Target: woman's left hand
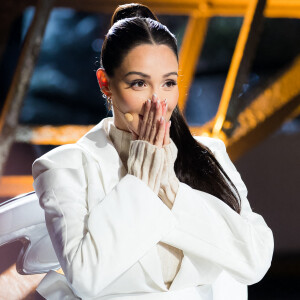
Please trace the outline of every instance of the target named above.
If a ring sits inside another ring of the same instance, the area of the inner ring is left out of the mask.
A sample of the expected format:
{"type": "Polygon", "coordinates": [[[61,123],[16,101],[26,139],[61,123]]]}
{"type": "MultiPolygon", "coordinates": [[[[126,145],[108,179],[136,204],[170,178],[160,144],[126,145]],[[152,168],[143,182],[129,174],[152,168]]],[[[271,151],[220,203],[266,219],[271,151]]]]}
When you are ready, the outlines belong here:
{"type": "Polygon", "coordinates": [[[170,121],[166,122],[167,105],[167,101],[159,101],[157,96],[153,95],[152,99],[147,101],[144,105],[143,121],[139,123],[139,130],[138,128],[139,136],[135,139],[143,140],[147,141],[159,147],[161,147],[170,143],[170,133],[169,135],[170,127],[170,121]]]}

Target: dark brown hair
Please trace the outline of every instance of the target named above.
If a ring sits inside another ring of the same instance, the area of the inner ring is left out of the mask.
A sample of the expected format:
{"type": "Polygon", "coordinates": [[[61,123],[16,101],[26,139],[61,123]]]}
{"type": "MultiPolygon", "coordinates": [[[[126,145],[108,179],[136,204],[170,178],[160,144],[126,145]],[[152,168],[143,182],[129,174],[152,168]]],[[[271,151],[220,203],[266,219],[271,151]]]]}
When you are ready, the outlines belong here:
{"type": "MultiPolygon", "coordinates": [[[[171,119],[172,125],[170,131],[170,136],[178,148],[178,153],[174,168],[178,179],[193,188],[199,190],[209,193],[217,197],[226,203],[237,212],[240,213],[240,197],[236,188],[217,160],[209,149],[195,140],[191,133],[187,124],[177,105],[172,114],[171,119]]],[[[130,50],[137,46],[142,44],[167,45],[174,53],[178,59],[177,41],[175,36],[169,31],[167,27],[160,23],[156,17],[147,6],[136,3],[131,3],[118,6],[113,15],[111,21],[111,27],[108,32],[103,43],[101,54],[100,63],[109,77],[114,77],[114,72],[121,64],[124,58],[130,50]]]]}

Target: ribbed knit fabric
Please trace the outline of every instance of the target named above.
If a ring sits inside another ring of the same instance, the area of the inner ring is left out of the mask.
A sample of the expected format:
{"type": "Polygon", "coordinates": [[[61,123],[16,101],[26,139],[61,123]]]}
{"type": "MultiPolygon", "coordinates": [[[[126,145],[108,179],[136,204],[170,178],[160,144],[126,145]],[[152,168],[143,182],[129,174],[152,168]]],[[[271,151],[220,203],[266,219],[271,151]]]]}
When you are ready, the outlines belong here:
{"type": "MultiPolygon", "coordinates": [[[[171,209],[175,199],[179,184],[179,182],[174,171],[174,165],[177,155],[177,148],[173,141],[168,145],[159,148],[146,141],[138,140],[132,140],[131,133],[119,129],[111,122],[109,125],[109,136],[113,143],[128,173],[133,175],[144,181],[162,200],[167,206],[171,209]]],[[[163,278],[167,288],[169,288],[179,270],[183,255],[181,250],[161,242],[157,243],[157,249],[161,262],[163,278]]]]}
{"type": "Polygon", "coordinates": [[[128,173],[135,176],[143,181],[158,195],[159,190],[160,186],[161,177],[164,165],[164,152],[163,148],[159,148],[152,144],[146,141],[137,140],[133,140],[130,144],[128,162],[128,173]]]}
{"type": "Polygon", "coordinates": [[[171,138],[170,144],[163,146],[164,156],[164,164],[160,182],[159,196],[166,205],[171,209],[175,200],[179,185],[179,181],[175,173],[174,168],[174,164],[177,157],[178,150],[171,138]]]}

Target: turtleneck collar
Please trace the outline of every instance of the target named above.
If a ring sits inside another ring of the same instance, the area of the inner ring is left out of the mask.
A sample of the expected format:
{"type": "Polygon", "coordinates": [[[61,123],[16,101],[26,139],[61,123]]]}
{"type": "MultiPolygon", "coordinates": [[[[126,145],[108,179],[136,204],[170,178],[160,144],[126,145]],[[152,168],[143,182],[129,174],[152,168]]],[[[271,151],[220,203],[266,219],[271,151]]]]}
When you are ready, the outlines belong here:
{"type": "Polygon", "coordinates": [[[118,153],[123,164],[127,171],[127,162],[129,154],[130,143],[132,139],[132,134],[129,132],[122,130],[118,129],[115,125],[113,119],[108,125],[108,130],[109,136],[118,153]]]}

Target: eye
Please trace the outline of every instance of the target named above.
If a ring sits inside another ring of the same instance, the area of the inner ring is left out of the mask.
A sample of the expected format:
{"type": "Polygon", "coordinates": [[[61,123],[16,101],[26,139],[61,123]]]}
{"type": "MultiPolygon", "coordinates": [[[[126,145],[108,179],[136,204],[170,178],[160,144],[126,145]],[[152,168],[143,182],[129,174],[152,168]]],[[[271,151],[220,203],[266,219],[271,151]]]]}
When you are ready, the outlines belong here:
{"type": "Polygon", "coordinates": [[[173,80],[170,80],[165,83],[166,84],[168,88],[172,88],[170,87],[177,85],[177,82],[173,80]]]}
{"type": "Polygon", "coordinates": [[[144,86],[145,82],[142,80],[136,80],[130,83],[130,87],[139,87],[140,88],[144,86]]]}

